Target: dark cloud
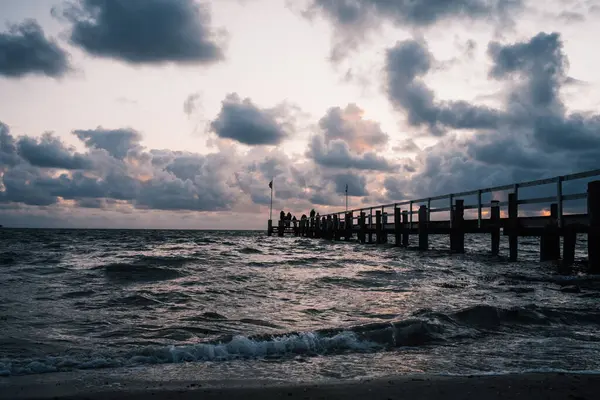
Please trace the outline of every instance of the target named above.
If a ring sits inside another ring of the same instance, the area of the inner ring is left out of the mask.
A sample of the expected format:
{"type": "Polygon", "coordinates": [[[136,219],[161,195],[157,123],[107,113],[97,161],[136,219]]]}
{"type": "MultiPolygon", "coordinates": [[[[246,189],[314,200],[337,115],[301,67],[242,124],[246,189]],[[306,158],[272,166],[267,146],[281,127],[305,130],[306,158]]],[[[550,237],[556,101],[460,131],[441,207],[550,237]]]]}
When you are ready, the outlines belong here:
{"type": "Polygon", "coordinates": [[[367,181],[365,176],[360,175],[352,173],[341,173],[333,176],[332,179],[334,183],[335,187],[335,193],[345,195],[346,185],[348,185],[348,196],[368,196],[369,194],[366,188],[367,184],[367,181]]]}
{"type": "Polygon", "coordinates": [[[218,42],[216,33],[211,25],[211,17],[207,4],[198,5],[194,0],[80,0],[67,2],[61,10],[53,10],[55,15],[60,14],[72,24],[70,38],[72,43],[95,56],[112,58],[135,64],[155,64],[168,62],[210,64],[224,59],[222,44],[218,42]]]}
{"type": "Polygon", "coordinates": [[[0,75],[12,78],[16,78],[31,74],[44,75],[55,78],[61,77],[70,70],[69,55],[53,40],[46,37],[42,29],[35,20],[27,20],[20,24],[10,26],[7,32],[0,33],[0,75]]]}
{"type": "Polygon", "coordinates": [[[495,129],[503,116],[497,111],[486,107],[474,105],[464,101],[436,101],[434,93],[421,79],[432,67],[434,60],[425,43],[414,40],[407,40],[398,43],[393,47],[387,50],[385,67],[387,92],[388,97],[394,106],[405,113],[409,124],[416,127],[425,126],[431,134],[439,136],[446,133],[446,128],[461,129],[495,129]]]}
{"type": "Polygon", "coordinates": [[[563,112],[563,106],[559,96],[559,89],[566,79],[566,71],[568,63],[562,51],[562,44],[558,33],[540,33],[528,41],[509,45],[505,45],[495,42],[489,43],[488,52],[494,64],[490,71],[490,76],[497,79],[518,78],[511,93],[511,101],[516,102],[528,109],[535,108],[543,108],[548,111],[555,113],[563,112]]]}
{"type": "Polygon", "coordinates": [[[69,148],[64,145],[60,139],[50,133],[46,133],[39,139],[37,139],[25,136],[20,138],[17,143],[18,154],[31,165],[46,168],[54,168],[74,170],[75,169],[86,169],[91,167],[91,163],[89,159],[80,154],[74,152],[74,148],[69,148]]]}
{"type": "Polygon", "coordinates": [[[359,108],[356,104],[348,104],[344,110],[339,107],[333,107],[329,109],[324,117],[319,120],[319,127],[322,129],[326,143],[338,139],[344,140],[352,151],[362,153],[368,150],[379,149],[386,145],[389,139],[388,135],[381,130],[380,124],[374,121],[363,119],[363,110],[359,108]]]}
{"type": "Polygon", "coordinates": [[[0,121],[0,171],[3,167],[16,165],[19,161],[19,157],[17,153],[15,141],[13,137],[10,133],[8,126],[0,121]]]}
{"type": "MultiPolygon", "coordinates": [[[[507,44],[492,42],[488,47],[488,53],[492,61],[489,77],[503,81],[506,85],[505,102],[497,128],[483,130],[473,135],[460,138],[452,134],[441,139],[438,143],[419,152],[411,166],[414,170],[410,176],[397,176],[386,179],[385,186],[390,197],[421,197],[542,178],[600,168],[600,114],[590,113],[569,113],[560,94],[561,88],[569,82],[567,57],[564,53],[560,36],[555,33],[540,33],[528,40],[507,44]]],[[[553,194],[553,188],[538,188],[532,196],[536,197],[553,194]]]]}
{"type": "Polygon", "coordinates": [[[315,193],[309,200],[311,204],[317,205],[332,206],[342,206],[342,199],[338,196],[333,195],[328,193],[315,193]]]}
{"type": "Polygon", "coordinates": [[[248,98],[242,100],[235,92],[226,96],[222,103],[221,111],[215,120],[211,122],[210,126],[213,132],[221,138],[226,138],[234,140],[247,145],[276,145],[280,143],[291,134],[292,129],[286,119],[288,117],[282,109],[262,109],[257,106],[248,98]]]}
{"type": "Polygon", "coordinates": [[[52,135],[46,134],[39,139],[23,136],[15,141],[3,124],[0,130],[2,156],[8,155],[8,162],[4,162],[1,180],[0,202],[42,206],[54,205],[70,199],[87,208],[108,207],[115,204],[130,210],[142,209],[212,211],[230,209],[239,196],[237,189],[231,185],[228,176],[234,167],[228,154],[220,153],[205,155],[170,151],[144,152],[138,144],[141,135],[131,130],[80,130],[75,133],[91,149],[85,154],[79,154],[52,135]],[[57,174],[55,169],[70,169],[71,171],[57,174]]]}
{"type": "Polygon", "coordinates": [[[118,129],[112,130],[99,127],[93,130],[76,130],[73,132],[79,139],[85,143],[86,147],[106,150],[112,156],[121,160],[127,156],[129,151],[142,149],[139,143],[142,137],[140,133],[131,129],[118,129]]]}
{"type": "Polygon", "coordinates": [[[320,136],[314,136],[311,141],[306,155],[322,167],[349,169],[350,168],[364,170],[391,171],[395,167],[385,159],[373,152],[367,152],[360,154],[352,153],[347,143],[342,140],[333,140],[326,144],[320,136]]]}
{"type": "Polygon", "coordinates": [[[338,61],[346,56],[350,50],[354,50],[370,32],[381,27],[383,22],[389,22],[396,26],[414,28],[428,27],[444,20],[459,19],[495,21],[501,21],[504,25],[510,22],[511,15],[522,8],[522,0],[426,0],[422,1],[404,0],[312,0],[309,8],[305,11],[305,15],[320,13],[331,21],[336,31],[335,40],[331,55],[332,61],[338,61]]]}

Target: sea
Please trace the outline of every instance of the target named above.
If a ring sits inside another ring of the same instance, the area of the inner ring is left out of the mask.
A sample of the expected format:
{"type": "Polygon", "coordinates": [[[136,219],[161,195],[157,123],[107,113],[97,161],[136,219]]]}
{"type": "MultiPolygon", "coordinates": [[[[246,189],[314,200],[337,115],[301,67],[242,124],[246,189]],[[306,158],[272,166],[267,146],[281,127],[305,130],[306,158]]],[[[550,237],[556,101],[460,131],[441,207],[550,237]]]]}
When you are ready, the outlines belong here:
{"type": "Polygon", "coordinates": [[[385,245],[291,237],[268,237],[264,231],[82,230],[2,229],[0,233],[0,377],[82,371],[92,375],[108,369],[144,371],[156,371],[157,366],[184,365],[195,366],[202,377],[226,376],[241,379],[267,378],[286,380],[350,379],[420,373],[457,375],[515,373],[538,371],[600,371],[600,276],[585,273],[586,236],[578,237],[577,264],[566,273],[553,262],[539,263],[539,241],[533,237],[520,239],[519,262],[508,262],[507,241],[502,237],[501,256],[491,256],[489,235],[466,235],[466,254],[450,254],[447,236],[430,237],[431,251],[394,247],[393,238],[385,245]]]}

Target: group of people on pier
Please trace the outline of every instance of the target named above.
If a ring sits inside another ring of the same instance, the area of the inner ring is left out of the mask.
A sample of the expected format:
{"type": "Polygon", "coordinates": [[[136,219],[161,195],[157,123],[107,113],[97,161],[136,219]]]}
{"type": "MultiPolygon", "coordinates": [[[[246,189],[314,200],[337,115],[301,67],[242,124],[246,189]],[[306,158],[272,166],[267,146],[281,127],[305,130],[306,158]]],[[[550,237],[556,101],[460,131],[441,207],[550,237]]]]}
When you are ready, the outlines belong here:
{"type": "MultiPolygon", "coordinates": [[[[298,226],[298,220],[294,214],[294,216],[288,211],[287,215],[283,209],[280,213],[280,220],[284,222],[286,227],[290,227],[292,224],[295,230],[298,226]]],[[[313,209],[312,209],[309,214],[311,219],[316,218],[320,218],[320,214],[313,209]]],[[[306,214],[302,214],[300,220],[305,221],[303,220],[308,220],[308,218],[306,214]]]]}

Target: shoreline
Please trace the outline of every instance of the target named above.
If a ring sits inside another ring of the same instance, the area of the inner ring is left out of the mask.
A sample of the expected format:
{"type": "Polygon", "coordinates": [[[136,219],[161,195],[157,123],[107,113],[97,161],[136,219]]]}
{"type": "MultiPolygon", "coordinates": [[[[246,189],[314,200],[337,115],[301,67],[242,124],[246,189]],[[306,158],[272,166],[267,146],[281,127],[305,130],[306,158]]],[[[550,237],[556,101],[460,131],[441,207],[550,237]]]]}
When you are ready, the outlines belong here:
{"type": "Polygon", "coordinates": [[[366,378],[350,380],[325,380],[317,382],[302,382],[267,380],[202,380],[200,376],[195,379],[184,373],[181,379],[155,379],[150,375],[146,377],[142,374],[128,377],[125,373],[99,374],[88,371],[83,373],[60,373],[0,379],[0,399],[30,400],[61,399],[143,399],[150,398],[159,400],[174,399],[269,399],[290,398],[313,399],[324,398],[331,399],[400,398],[447,399],[455,400],[484,398],[488,400],[501,399],[593,399],[600,393],[600,374],[564,373],[528,373],[520,374],[459,376],[424,374],[400,375],[370,379],[366,378]]]}

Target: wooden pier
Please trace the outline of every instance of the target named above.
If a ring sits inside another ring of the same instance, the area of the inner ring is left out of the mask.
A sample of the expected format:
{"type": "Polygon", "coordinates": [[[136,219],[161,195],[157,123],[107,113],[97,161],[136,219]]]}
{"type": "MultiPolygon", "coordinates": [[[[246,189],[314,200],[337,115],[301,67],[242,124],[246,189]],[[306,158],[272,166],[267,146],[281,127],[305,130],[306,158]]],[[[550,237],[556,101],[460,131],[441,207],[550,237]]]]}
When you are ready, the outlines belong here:
{"type": "Polygon", "coordinates": [[[585,172],[546,179],[476,190],[333,213],[314,218],[302,219],[288,226],[285,221],[279,221],[275,227],[272,220],[268,220],[268,236],[290,234],[306,237],[349,241],[355,237],[362,243],[388,244],[388,236],[394,236],[396,246],[409,247],[411,236],[417,235],[419,249],[425,251],[429,246],[429,235],[450,235],[450,252],[461,253],[465,252],[464,238],[467,233],[490,234],[490,250],[493,255],[499,255],[500,234],[508,236],[510,262],[518,259],[518,237],[531,236],[540,237],[540,261],[561,260],[560,237],[563,241],[562,266],[569,266],[574,263],[577,234],[588,234],[588,268],[590,273],[600,273],[600,180],[588,182],[586,192],[563,195],[563,189],[565,182],[600,176],[600,169],[585,172]],[[555,185],[555,196],[530,198],[519,198],[519,193],[522,189],[543,185],[555,185]],[[564,214],[564,203],[577,200],[587,200],[587,213],[564,214]],[[544,216],[519,216],[519,211],[527,215],[524,205],[545,204],[549,206],[544,216]],[[506,201],[493,200],[495,193],[509,191],[506,201]],[[438,220],[431,218],[432,213],[448,212],[449,218],[438,220]],[[447,206],[432,207],[432,202],[447,201],[447,206]],[[464,204],[467,197],[475,197],[475,204],[464,204]],[[481,198],[488,193],[491,198],[489,202],[484,203],[481,198]],[[466,213],[474,217],[467,219],[466,213]]]}

